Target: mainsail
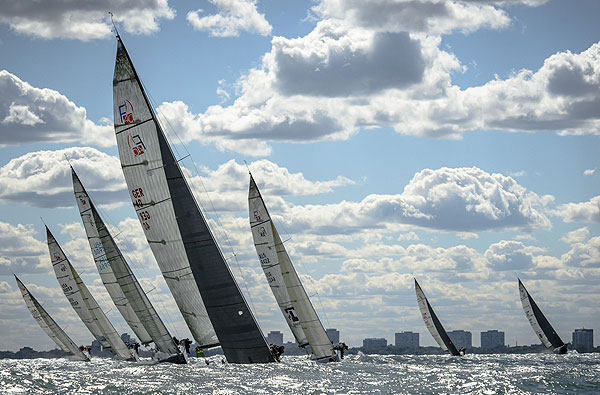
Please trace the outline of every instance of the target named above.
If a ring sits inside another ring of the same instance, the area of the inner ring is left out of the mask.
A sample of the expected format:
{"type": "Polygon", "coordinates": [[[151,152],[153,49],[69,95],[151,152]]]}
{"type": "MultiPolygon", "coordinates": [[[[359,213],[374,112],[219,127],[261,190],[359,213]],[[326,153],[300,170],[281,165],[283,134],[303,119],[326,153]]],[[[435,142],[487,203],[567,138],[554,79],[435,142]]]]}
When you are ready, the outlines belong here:
{"type": "Polygon", "coordinates": [[[284,281],[275,245],[274,236],[277,232],[271,220],[263,199],[257,186],[251,174],[250,177],[249,196],[248,194],[250,226],[252,231],[255,248],[259,257],[260,263],[269,285],[288,325],[297,342],[300,347],[305,347],[308,343],[307,338],[302,328],[300,320],[292,304],[291,299],[284,281]]]}
{"type": "Polygon", "coordinates": [[[33,317],[44,331],[57,345],[62,351],[72,353],[76,359],[83,361],[89,361],[89,359],[77,346],[57,323],[52,318],[29,291],[16,275],[15,276],[17,283],[25,302],[33,317]]]}
{"type": "Polygon", "coordinates": [[[118,42],[113,84],[113,94],[115,129],[123,171],[134,205],[150,246],[166,281],[196,341],[204,347],[220,344],[228,361],[235,363],[257,363],[274,361],[265,339],[246,302],[192,194],[145,93],[120,37],[116,35],[118,42]]]}
{"type": "Polygon", "coordinates": [[[88,195],[74,169],[71,166],[74,193],[80,214],[87,236],[96,267],[99,273],[103,283],[117,308],[142,344],[149,344],[152,340],[149,334],[140,321],[128,300],[124,294],[121,287],[116,278],[110,262],[109,262],[92,213],[95,208],[92,204],[88,195]]]}
{"type": "Polygon", "coordinates": [[[127,313],[134,316],[126,319],[129,324],[144,343],[154,342],[159,351],[169,354],[179,354],[179,350],[168,330],[154,308],[129,266],[78,177],[72,168],[74,189],[79,208],[99,271],[106,287],[117,306],[127,307],[127,313]],[[140,336],[138,332],[147,335],[147,340],[140,336]],[[141,328],[143,331],[136,330],[141,328]]]}
{"type": "Polygon", "coordinates": [[[422,290],[416,279],[415,280],[415,290],[420,311],[427,328],[440,347],[445,351],[449,351],[452,355],[456,356],[460,355],[458,351],[446,332],[422,290]]]}
{"type": "Polygon", "coordinates": [[[567,346],[561,339],[544,315],[524,286],[520,279],[518,279],[520,297],[525,314],[534,331],[546,348],[553,349],[558,353],[563,354],[567,352],[567,346]]]}
{"type": "Polygon", "coordinates": [[[104,347],[111,347],[116,356],[127,359],[134,357],[93,297],[86,286],[68,260],[49,229],[46,226],[48,246],[53,267],[58,281],[65,295],[76,312],[93,335],[100,343],[104,347]]]}
{"type": "Polygon", "coordinates": [[[264,272],[283,314],[299,345],[308,342],[316,360],[324,362],[337,359],[333,344],[329,339],[321,322],[303,286],[279,235],[269,215],[263,199],[251,174],[250,176],[249,199],[250,223],[256,249],[264,272]]]}

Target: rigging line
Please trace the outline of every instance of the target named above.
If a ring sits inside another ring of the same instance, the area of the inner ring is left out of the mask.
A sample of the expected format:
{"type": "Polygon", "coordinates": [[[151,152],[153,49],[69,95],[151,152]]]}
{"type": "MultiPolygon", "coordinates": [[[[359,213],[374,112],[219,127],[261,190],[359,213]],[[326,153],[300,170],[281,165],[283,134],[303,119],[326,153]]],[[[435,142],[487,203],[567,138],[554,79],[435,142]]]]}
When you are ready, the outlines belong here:
{"type": "MultiPolygon", "coordinates": [[[[195,162],[191,156],[191,154],[167,118],[163,116],[158,110],[156,103],[146,88],[146,92],[149,98],[156,110],[157,122],[161,123],[163,119],[168,128],[163,127],[163,131],[173,133],[187,154],[186,157],[190,157],[193,167],[212,209],[212,213],[214,214],[214,219],[217,224],[217,232],[222,240],[224,239],[228,246],[235,260],[240,275],[250,302],[250,307],[254,314],[255,319],[258,321],[256,308],[255,308],[251,294],[249,290],[245,276],[243,274],[237,255],[221,221],[218,213],[207,189],[203,182],[195,162]]],[[[171,141],[171,146],[177,154],[177,156],[182,157],[175,145],[171,141]]],[[[201,202],[196,199],[197,202],[205,213],[209,212],[201,202]]],[[[192,190],[192,192],[196,192],[193,182],[187,183],[192,190]]],[[[166,132],[164,137],[171,140],[166,132]]],[[[217,242],[217,246],[221,251],[221,249],[217,242]]],[[[195,197],[200,194],[194,193],[195,197]]],[[[210,228],[210,225],[207,220],[207,224],[210,228]]]]}

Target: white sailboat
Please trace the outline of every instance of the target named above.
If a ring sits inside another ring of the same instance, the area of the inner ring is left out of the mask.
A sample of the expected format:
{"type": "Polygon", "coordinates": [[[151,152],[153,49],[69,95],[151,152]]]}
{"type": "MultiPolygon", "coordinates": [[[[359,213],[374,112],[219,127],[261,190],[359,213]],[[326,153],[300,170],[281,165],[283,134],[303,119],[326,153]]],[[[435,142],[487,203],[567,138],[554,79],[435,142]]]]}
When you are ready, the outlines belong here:
{"type": "Polygon", "coordinates": [[[65,295],[78,315],[92,334],[100,343],[104,347],[110,347],[117,358],[135,360],[137,357],[125,344],[81,279],[69,261],[49,229],[46,227],[48,247],[52,263],[56,277],[65,295]]]}
{"type": "Polygon", "coordinates": [[[84,361],[89,361],[89,359],[79,348],[56,322],[52,318],[41,305],[37,300],[15,274],[15,279],[27,306],[33,317],[44,331],[56,344],[62,351],[72,354],[75,360],[84,361]]]}
{"type": "Polygon", "coordinates": [[[304,288],[279,235],[270,217],[264,201],[251,174],[248,199],[249,203],[250,224],[257,253],[266,277],[288,325],[300,346],[309,343],[314,359],[319,362],[339,361],[339,357],[322,324],[304,288]]]}
{"type": "Polygon", "coordinates": [[[202,347],[221,346],[228,361],[234,363],[265,363],[274,361],[265,339],[236,282],[226,262],[191,191],[144,91],[134,67],[121,39],[117,33],[117,48],[113,84],[114,125],[119,153],[124,174],[133,203],[149,244],[166,281],[183,316],[196,342],[202,347]]]}
{"type": "Polygon", "coordinates": [[[567,351],[567,344],[564,343],[535,302],[524,286],[520,279],[518,279],[520,297],[525,314],[534,331],[545,347],[554,352],[560,354],[565,354],[567,351]]]}
{"type": "Polygon", "coordinates": [[[74,190],[78,206],[90,244],[96,265],[103,282],[115,304],[123,314],[125,319],[139,337],[140,341],[145,345],[153,341],[159,352],[164,354],[164,358],[159,358],[159,362],[186,363],[186,359],[148,298],[101,218],[96,208],[73,168],[71,167],[74,190]]]}
{"type": "Polygon", "coordinates": [[[427,328],[440,347],[445,351],[449,351],[452,355],[457,356],[461,355],[449,337],[427,299],[416,279],[414,279],[415,283],[415,288],[417,300],[421,314],[427,328]]]}

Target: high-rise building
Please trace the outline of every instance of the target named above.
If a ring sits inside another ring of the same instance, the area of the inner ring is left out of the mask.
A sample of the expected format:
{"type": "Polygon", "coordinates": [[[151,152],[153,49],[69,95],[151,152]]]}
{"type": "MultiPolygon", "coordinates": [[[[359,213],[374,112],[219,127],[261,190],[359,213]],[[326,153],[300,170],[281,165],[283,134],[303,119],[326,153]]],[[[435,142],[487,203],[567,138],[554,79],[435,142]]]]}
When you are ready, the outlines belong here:
{"type": "Polygon", "coordinates": [[[490,348],[501,347],[505,345],[505,336],[504,332],[496,330],[489,330],[481,333],[480,332],[481,348],[490,348]]]}
{"type": "Polygon", "coordinates": [[[283,345],[283,333],[279,331],[272,331],[268,333],[267,338],[267,342],[270,344],[275,344],[280,346],[283,345]]]}
{"type": "Polygon", "coordinates": [[[572,345],[576,347],[593,348],[593,329],[586,329],[583,328],[579,329],[575,329],[572,335],[572,345]]]}
{"type": "Polygon", "coordinates": [[[404,332],[395,333],[395,346],[402,348],[419,348],[419,333],[415,333],[410,331],[402,331],[404,332]]]}
{"type": "Polygon", "coordinates": [[[371,349],[387,347],[387,340],[384,338],[365,338],[367,339],[363,339],[363,348],[367,349],[371,349]]]}
{"type": "Polygon", "coordinates": [[[464,348],[468,349],[472,348],[472,336],[471,332],[462,330],[456,330],[447,332],[448,335],[454,344],[457,349],[464,348]]]}
{"type": "Polygon", "coordinates": [[[327,336],[331,342],[335,345],[335,344],[339,343],[340,339],[340,333],[337,329],[333,328],[327,328],[326,331],[327,336]]]}

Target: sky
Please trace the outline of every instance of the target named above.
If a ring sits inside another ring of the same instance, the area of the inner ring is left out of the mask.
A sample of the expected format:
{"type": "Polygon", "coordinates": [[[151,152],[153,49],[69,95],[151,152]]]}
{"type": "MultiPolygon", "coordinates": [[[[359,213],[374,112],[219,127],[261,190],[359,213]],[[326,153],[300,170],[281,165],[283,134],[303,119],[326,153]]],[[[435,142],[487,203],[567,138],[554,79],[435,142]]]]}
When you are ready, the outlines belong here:
{"type": "Polygon", "coordinates": [[[594,328],[596,345],[600,343],[600,26],[596,21],[600,6],[596,0],[558,1],[319,0],[95,1],[23,1],[0,4],[0,334],[0,351],[29,346],[42,350],[55,348],[28,312],[11,273],[16,273],[48,311],[78,344],[90,344],[92,337],[71,308],[54,277],[45,240],[44,221],[117,329],[131,333],[110,300],[95,268],[73,195],[68,159],[109,225],[134,271],[170,330],[179,338],[190,336],[149,248],[130,201],[119,162],[112,117],[112,77],[117,46],[107,11],[114,13],[114,21],[225,255],[264,332],[279,330],[293,340],[260,268],[249,227],[247,197],[250,169],[325,326],[337,328],[348,345],[360,346],[364,337],[384,337],[393,343],[395,331],[419,331],[422,345],[435,345],[419,314],[413,283],[416,277],[447,330],[470,330],[477,347],[481,330],[504,330],[507,344],[538,344],[519,302],[518,275],[566,343],[575,328],[594,328]]]}

